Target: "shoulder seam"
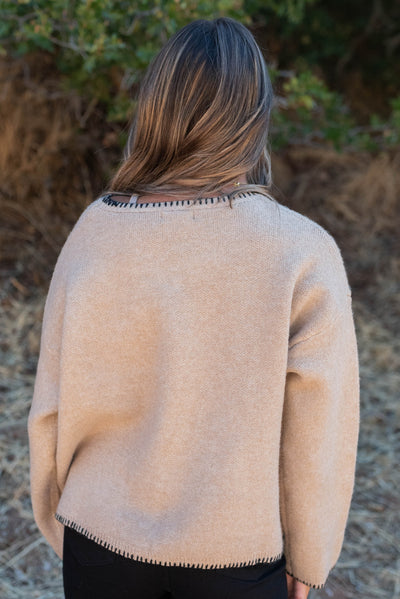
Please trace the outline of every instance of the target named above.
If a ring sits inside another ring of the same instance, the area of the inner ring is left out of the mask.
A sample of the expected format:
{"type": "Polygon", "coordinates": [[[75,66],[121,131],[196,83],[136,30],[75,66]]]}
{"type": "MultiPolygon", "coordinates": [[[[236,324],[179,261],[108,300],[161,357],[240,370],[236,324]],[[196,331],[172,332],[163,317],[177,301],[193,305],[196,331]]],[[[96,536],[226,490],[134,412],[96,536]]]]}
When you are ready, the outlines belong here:
{"type": "Polygon", "coordinates": [[[280,204],[280,206],[287,210],[294,218],[301,221],[305,221],[317,231],[323,235],[324,237],[334,239],[331,233],[326,229],[319,223],[308,216],[288,207],[284,204],[280,204]]]}

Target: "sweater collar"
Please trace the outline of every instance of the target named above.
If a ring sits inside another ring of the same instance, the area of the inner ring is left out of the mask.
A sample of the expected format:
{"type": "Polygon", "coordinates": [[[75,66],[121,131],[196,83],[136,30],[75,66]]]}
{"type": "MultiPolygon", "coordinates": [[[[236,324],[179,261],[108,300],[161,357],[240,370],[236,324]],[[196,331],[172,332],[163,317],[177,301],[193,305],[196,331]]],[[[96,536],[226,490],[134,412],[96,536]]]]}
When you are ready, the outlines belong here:
{"type": "Polygon", "coordinates": [[[130,201],[126,202],[114,199],[117,193],[109,193],[99,198],[99,201],[106,205],[123,210],[128,210],[141,211],[161,208],[166,209],[205,208],[215,206],[233,206],[242,199],[260,194],[255,191],[245,192],[235,193],[234,197],[230,198],[229,194],[218,196],[195,199],[187,199],[167,201],[136,203],[137,196],[131,196],[130,201]]]}

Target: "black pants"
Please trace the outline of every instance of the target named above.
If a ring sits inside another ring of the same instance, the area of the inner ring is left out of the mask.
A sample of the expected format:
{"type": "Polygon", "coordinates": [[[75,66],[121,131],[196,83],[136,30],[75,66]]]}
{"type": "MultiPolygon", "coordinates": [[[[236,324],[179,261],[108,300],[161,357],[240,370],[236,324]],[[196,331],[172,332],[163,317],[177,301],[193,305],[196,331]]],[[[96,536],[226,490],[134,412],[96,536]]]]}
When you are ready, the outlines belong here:
{"type": "Polygon", "coordinates": [[[285,556],[278,560],[269,563],[238,567],[207,569],[152,564],[124,557],[103,547],[69,527],[64,527],[63,564],[63,575],[65,599],[223,599],[288,599],[285,568],[286,562],[285,556]]]}

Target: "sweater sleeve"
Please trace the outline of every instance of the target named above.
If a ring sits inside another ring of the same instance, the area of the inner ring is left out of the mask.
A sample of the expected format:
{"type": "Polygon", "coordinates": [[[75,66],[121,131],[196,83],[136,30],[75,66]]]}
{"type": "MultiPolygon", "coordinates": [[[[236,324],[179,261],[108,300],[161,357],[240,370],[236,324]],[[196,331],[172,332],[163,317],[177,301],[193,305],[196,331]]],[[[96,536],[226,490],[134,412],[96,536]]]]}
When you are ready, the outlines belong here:
{"type": "Polygon", "coordinates": [[[320,588],[325,585],[329,572],[338,560],[341,550],[353,492],[359,428],[359,376],[357,343],[352,310],[351,293],[338,247],[333,244],[325,259],[325,275],[315,269],[315,281],[311,274],[306,284],[302,283],[294,311],[293,330],[289,345],[281,439],[280,470],[280,504],[287,572],[310,587],[320,588]]]}
{"type": "Polygon", "coordinates": [[[57,480],[56,458],[58,429],[58,407],[60,363],[65,300],[65,261],[66,245],[63,246],[55,266],[44,307],[39,353],[32,399],[28,420],[28,430],[30,461],[30,488],[33,513],[37,526],[58,556],[62,559],[63,541],[63,526],[54,517],[61,493],[57,480]]]}

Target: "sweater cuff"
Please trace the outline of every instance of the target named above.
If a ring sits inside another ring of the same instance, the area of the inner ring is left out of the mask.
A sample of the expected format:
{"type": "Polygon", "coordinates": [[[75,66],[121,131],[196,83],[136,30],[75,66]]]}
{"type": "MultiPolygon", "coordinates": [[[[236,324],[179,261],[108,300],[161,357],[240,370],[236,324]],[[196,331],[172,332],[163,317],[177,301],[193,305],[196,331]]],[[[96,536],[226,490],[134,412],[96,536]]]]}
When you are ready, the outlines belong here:
{"type": "Polygon", "coordinates": [[[294,578],[300,582],[312,588],[316,589],[320,589],[325,587],[327,580],[326,578],[323,582],[312,582],[305,580],[301,577],[300,576],[296,576],[289,567],[285,568],[287,574],[294,578]]]}

